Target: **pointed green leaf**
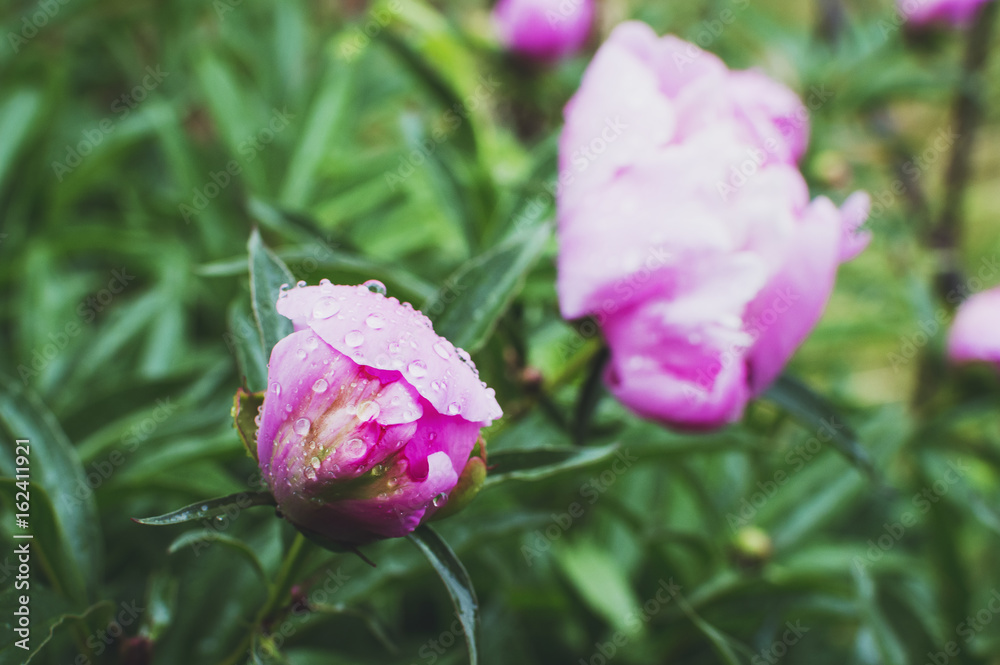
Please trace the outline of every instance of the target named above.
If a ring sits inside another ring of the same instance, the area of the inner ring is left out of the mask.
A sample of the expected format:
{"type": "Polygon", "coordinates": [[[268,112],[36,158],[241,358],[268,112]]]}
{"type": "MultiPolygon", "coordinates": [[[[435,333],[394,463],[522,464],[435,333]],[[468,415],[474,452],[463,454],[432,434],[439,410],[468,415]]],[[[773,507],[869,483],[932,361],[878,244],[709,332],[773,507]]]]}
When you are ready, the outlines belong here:
{"type": "Polygon", "coordinates": [[[442,538],[427,525],[422,525],[407,537],[416,545],[428,560],[444,583],[464,631],[469,654],[470,665],[478,665],[478,657],[477,634],[479,622],[479,609],[476,594],[466,570],[454,552],[442,538]]]}
{"type": "Polygon", "coordinates": [[[269,357],[272,349],[277,342],[293,332],[292,322],[278,313],[276,307],[281,285],[292,286],[296,280],[285,264],[268,248],[264,245],[258,230],[254,229],[248,243],[250,284],[253,311],[260,333],[265,357],[269,357]]]}
{"type": "Polygon", "coordinates": [[[529,481],[537,481],[558,474],[595,464],[613,457],[617,453],[623,456],[627,453],[619,453],[619,444],[615,443],[604,446],[588,448],[564,447],[546,447],[505,450],[490,454],[488,458],[488,466],[489,472],[484,484],[484,489],[510,480],[529,481]]]}
{"type": "Polygon", "coordinates": [[[223,515],[231,515],[234,511],[238,512],[249,507],[260,506],[276,506],[273,495],[266,491],[260,492],[242,492],[229,495],[196,503],[163,515],[146,518],[132,518],[136,522],[142,524],[161,526],[208,519],[223,515]]]}
{"type": "Polygon", "coordinates": [[[470,353],[474,352],[482,346],[519,291],[527,274],[543,251],[550,237],[550,228],[544,225],[517,234],[509,240],[466,263],[448,279],[444,287],[422,307],[422,311],[432,319],[436,332],[470,353]]]}
{"type": "Polygon", "coordinates": [[[809,430],[823,435],[829,436],[831,445],[855,466],[872,480],[878,480],[878,475],[868,452],[862,445],[858,436],[831,404],[811,389],[808,385],[785,373],[767,391],[764,396],[786,411],[800,424],[809,430]]]}
{"type": "Polygon", "coordinates": [[[233,550],[244,557],[251,565],[266,585],[269,581],[267,574],[253,549],[246,543],[226,533],[210,529],[204,529],[188,532],[181,535],[171,543],[168,549],[168,553],[173,554],[185,547],[209,543],[219,543],[233,550]]]}
{"type": "Polygon", "coordinates": [[[79,576],[83,581],[70,597],[81,603],[87,598],[82,591],[101,577],[101,538],[95,500],[76,450],[66,436],[56,418],[39,399],[10,379],[4,379],[0,388],[0,430],[5,430],[0,466],[5,476],[15,477],[15,440],[26,439],[30,441],[30,475],[46,492],[51,502],[56,527],[67,550],[71,570],[66,571],[74,580],[79,576]]]}

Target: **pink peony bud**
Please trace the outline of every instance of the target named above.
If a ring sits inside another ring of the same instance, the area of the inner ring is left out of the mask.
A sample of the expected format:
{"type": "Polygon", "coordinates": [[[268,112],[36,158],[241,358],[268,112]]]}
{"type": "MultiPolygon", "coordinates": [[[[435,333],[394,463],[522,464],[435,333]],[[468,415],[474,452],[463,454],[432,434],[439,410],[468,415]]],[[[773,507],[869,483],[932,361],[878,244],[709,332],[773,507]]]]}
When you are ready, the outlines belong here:
{"type": "Polygon", "coordinates": [[[972,295],[959,307],[949,335],[948,346],[948,355],[956,363],[972,362],[988,362],[1000,365],[1000,287],[972,295]]]}
{"type": "Polygon", "coordinates": [[[768,387],[816,323],[827,303],[839,264],[862,251],[871,237],[856,231],[868,216],[868,195],[852,195],[840,211],[825,197],[810,202],[806,183],[794,164],[808,141],[808,120],[796,95],[758,73],[730,72],[716,57],[673,37],[658,39],[644,23],[628,23],[617,28],[595,56],[579,90],[566,107],[566,124],[560,143],[558,292],[564,318],[593,316],[601,326],[612,353],[605,380],[614,395],[640,415],[685,428],[711,428],[739,419],[748,400],[768,387]]]}
{"type": "Polygon", "coordinates": [[[920,26],[937,22],[949,23],[958,27],[963,27],[971,22],[982,5],[990,0],[897,0],[897,8],[901,16],[910,23],[920,26]]]}
{"type": "Polygon", "coordinates": [[[493,21],[500,39],[508,49],[522,55],[539,60],[556,60],[573,54],[582,48],[590,33],[594,16],[594,0],[499,0],[493,12],[493,21]]]}
{"type": "Polygon", "coordinates": [[[270,356],[268,383],[257,439],[259,466],[284,516],[308,535],[349,546],[408,534],[446,505],[462,474],[481,479],[482,459],[471,457],[481,429],[502,415],[493,391],[481,382],[469,355],[436,334],[424,314],[364,286],[338,286],[324,279],[320,286],[300,287],[284,292],[277,302],[278,312],[294,321],[294,332],[277,343],[270,356]]]}

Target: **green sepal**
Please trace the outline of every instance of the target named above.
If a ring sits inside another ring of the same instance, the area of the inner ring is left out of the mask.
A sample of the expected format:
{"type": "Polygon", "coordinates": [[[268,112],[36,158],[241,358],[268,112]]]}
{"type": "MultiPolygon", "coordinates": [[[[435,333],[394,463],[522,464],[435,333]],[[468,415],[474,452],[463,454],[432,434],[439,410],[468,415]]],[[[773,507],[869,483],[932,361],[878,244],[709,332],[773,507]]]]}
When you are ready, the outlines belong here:
{"type": "Polygon", "coordinates": [[[241,387],[236,392],[231,412],[234,422],[234,426],[249,456],[258,462],[257,447],[257,439],[258,427],[255,421],[264,400],[265,392],[251,392],[241,387]]]}

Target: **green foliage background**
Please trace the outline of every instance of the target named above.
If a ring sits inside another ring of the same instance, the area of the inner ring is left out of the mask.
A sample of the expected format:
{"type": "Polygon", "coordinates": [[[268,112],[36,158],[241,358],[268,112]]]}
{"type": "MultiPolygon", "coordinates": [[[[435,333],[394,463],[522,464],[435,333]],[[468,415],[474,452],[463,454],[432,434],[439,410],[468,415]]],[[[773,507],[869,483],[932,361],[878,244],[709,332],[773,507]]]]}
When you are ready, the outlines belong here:
{"type": "MultiPolygon", "coordinates": [[[[129,520],[253,487],[254,469],[231,425],[232,396],[245,374],[251,389],[263,382],[247,277],[247,239],[255,225],[298,280],[353,283],[380,278],[391,294],[423,307],[447,336],[469,349],[507,414],[486,434],[490,452],[511,466],[550,455],[562,465],[496,475],[473,505],[437,528],[467,566],[481,603],[480,660],[485,663],[599,663],[611,652],[619,663],[923,663],[955,644],[947,663],[1000,663],[1000,621],[988,607],[1000,590],[1000,426],[996,405],[1000,383],[991,368],[948,369],[941,354],[951,304],[936,298],[932,281],[938,258],[925,239],[942,205],[943,172],[952,154],[934,145],[949,128],[965,38],[957,32],[905,38],[890,2],[847,2],[848,20],[834,46],[817,34],[820,3],[608,0],[601,5],[601,33],[630,16],[705,45],[733,67],[759,66],[807,97],[817,89],[833,93],[813,114],[812,144],[802,166],[814,192],[841,201],[854,189],[867,189],[877,200],[870,250],[842,269],[829,310],[788,370],[826,399],[820,405],[795,382],[751,406],[744,423],[707,435],[682,435],[636,419],[586,381],[601,341],[561,320],[555,303],[551,195],[562,106],[577,86],[590,53],[548,70],[511,60],[493,44],[484,2],[241,1],[15,0],[0,9],[0,234],[0,473],[13,476],[15,437],[32,439],[32,529],[38,539],[32,581],[33,663],[125,663],[131,636],[149,637],[157,664],[245,662],[325,663],[462,663],[467,657],[449,599],[417,550],[401,540],[365,549],[378,568],[307,545],[296,567],[294,597],[311,599],[307,616],[255,621],[295,532],[265,507],[203,524],[153,528],[129,520]],[[834,414],[858,433],[820,445],[816,417],[834,414]],[[30,38],[12,40],[39,11],[47,18],[30,38]],[[671,581],[681,589],[663,603],[643,605],[671,581]],[[103,640],[114,617],[124,626],[124,639],[103,640]],[[860,450],[872,459],[872,475],[849,457],[860,450]],[[787,645],[787,623],[807,629],[787,645]]],[[[1000,155],[1000,57],[974,85],[986,111],[975,148],[960,255],[969,291],[997,285],[1000,155]]],[[[12,647],[13,485],[2,479],[0,663],[22,663],[25,653],[12,647]]]]}

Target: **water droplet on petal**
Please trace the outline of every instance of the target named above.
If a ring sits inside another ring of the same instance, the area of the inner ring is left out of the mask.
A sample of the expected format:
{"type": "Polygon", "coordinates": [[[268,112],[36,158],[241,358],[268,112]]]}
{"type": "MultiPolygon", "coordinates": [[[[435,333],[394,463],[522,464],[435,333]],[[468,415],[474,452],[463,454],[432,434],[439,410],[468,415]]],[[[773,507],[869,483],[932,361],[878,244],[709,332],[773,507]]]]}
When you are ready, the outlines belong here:
{"type": "Polygon", "coordinates": [[[200,508],[201,512],[202,510],[203,512],[208,510],[208,506],[207,504],[203,504],[200,508]]]}
{"type": "Polygon", "coordinates": [[[281,387],[279,383],[273,382],[270,387],[271,392],[276,396],[280,396],[281,391],[281,387]]]}
{"type": "Polygon", "coordinates": [[[293,431],[297,434],[301,436],[305,436],[309,431],[311,427],[311,421],[306,418],[300,418],[295,421],[293,427],[293,431]]]}
{"type": "Polygon", "coordinates": [[[367,326],[371,328],[376,330],[381,329],[384,325],[384,320],[376,314],[372,314],[366,318],[366,322],[367,326]]]}
{"type": "Polygon", "coordinates": [[[434,351],[443,359],[447,360],[450,359],[451,355],[443,341],[437,341],[433,346],[434,351]]]}
{"type": "Polygon", "coordinates": [[[331,281],[326,278],[322,278],[319,283],[321,287],[331,287],[332,285],[331,281]]]}
{"type": "Polygon", "coordinates": [[[306,281],[302,280],[301,280],[297,282],[296,287],[299,288],[305,287],[307,285],[306,281]]]}
{"type": "Polygon", "coordinates": [[[296,357],[300,360],[305,360],[307,356],[307,352],[303,349],[298,349],[296,352],[296,357]]]}
{"type": "Polygon", "coordinates": [[[317,476],[316,470],[311,467],[306,467],[304,470],[305,477],[309,480],[315,480],[317,476]]]}
{"type": "Polygon", "coordinates": [[[291,404],[287,404],[286,403],[285,408],[286,413],[291,413],[293,409],[291,404]]]}
{"type": "Polygon", "coordinates": [[[327,319],[338,313],[341,308],[339,302],[332,297],[324,297],[316,302],[313,308],[312,313],[313,317],[319,319],[327,319]]]}
{"type": "Polygon", "coordinates": [[[350,347],[354,348],[358,347],[362,345],[364,341],[364,335],[359,331],[355,330],[348,333],[345,337],[345,343],[350,347]]]}
{"type": "Polygon", "coordinates": [[[314,392],[319,393],[325,392],[328,389],[329,385],[327,381],[321,378],[319,379],[313,384],[312,389],[314,392]]]}
{"type": "Polygon", "coordinates": [[[311,458],[310,463],[313,469],[319,470],[321,465],[321,460],[317,457],[315,456],[311,458]]]}
{"type": "Polygon", "coordinates": [[[306,339],[306,345],[309,350],[315,350],[320,345],[318,340],[315,336],[311,336],[306,339]]]}
{"type": "Polygon", "coordinates": [[[439,507],[446,503],[448,498],[446,494],[442,492],[438,494],[432,499],[432,503],[434,507],[439,507]]]}
{"type": "Polygon", "coordinates": [[[448,405],[446,410],[448,415],[456,415],[461,411],[461,406],[457,402],[453,402],[448,405]]]}
{"type": "Polygon", "coordinates": [[[427,375],[427,366],[423,361],[415,360],[408,365],[407,370],[409,374],[415,378],[421,378],[427,375]]]}
{"type": "Polygon", "coordinates": [[[380,406],[375,401],[369,401],[359,407],[357,413],[357,417],[363,422],[369,421],[377,417],[380,412],[380,406]]]}
{"type": "Polygon", "coordinates": [[[343,454],[350,459],[356,459],[361,457],[365,454],[367,447],[362,439],[358,438],[354,438],[349,440],[343,444],[343,454]]]}
{"type": "Polygon", "coordinates": [[[369,280],[363,283],[363,285],[366,288],[371,292],[380,294],[385,295],[387,291],[385,285],[381,281],[377,280],[369,280]]]}

